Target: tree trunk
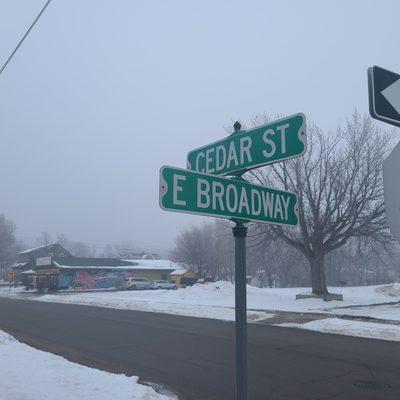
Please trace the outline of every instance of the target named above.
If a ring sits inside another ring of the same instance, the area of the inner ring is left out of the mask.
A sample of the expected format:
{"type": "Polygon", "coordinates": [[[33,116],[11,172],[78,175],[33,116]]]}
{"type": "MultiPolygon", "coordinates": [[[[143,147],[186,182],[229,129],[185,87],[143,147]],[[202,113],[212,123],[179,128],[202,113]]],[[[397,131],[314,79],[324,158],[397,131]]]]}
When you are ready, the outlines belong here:
{"type": "Polygon", "coordinates": [[[324,268],[324,255],[318,255],[313,258],[309,259],[311,271],[312,289],[312,293],[316,295],[324,295],[328,294],[328,290],[326,284],[326,278],[324,268]]]}

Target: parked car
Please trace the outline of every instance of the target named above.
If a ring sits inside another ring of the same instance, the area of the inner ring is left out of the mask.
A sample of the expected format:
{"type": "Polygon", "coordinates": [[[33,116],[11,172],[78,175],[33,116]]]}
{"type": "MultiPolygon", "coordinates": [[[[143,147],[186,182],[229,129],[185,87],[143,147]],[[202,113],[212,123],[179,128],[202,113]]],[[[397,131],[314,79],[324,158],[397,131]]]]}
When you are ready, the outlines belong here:
{"type": "Polygon", "coordinates": [[[151,282],[145,278],[139,277],[132,277],[127,279],[125,286],[127,290],[141,290],[150,288],[151,282]]]}
{"type": "Polygon", "coordinates": [[[151,284],[150,288],[155,289],[170,289],[174,290],[178,289],[178,287],[176,283],[172,281],[164,280],[154,280],[156,281],[152,281],[151,284]]]}
{"type": "Polygon", "coordinates": [[[180,285],[181,287],[192,286],[197,283],[198,279],[196,278],[182,277],[180,280],[180,285]]]}
{"type": "Polygon", "coordinates": [[[214,279],[210,277],[205,277],[207,278],[201,278],[197,280],[197,283],[203,284],[214,283],[215,281],[214,279]]]}

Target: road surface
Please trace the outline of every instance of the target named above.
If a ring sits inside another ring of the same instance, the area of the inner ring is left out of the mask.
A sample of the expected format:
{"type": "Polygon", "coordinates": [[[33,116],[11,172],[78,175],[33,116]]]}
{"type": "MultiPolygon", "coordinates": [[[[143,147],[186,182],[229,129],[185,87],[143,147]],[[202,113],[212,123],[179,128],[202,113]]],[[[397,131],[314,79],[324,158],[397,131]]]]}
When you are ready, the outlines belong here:
{"type": "MultiPolygon", "coordinates": [[[[86,306],[61,304],[0,298],[0,329],[8,332],[29,345],[61,355],[72,361],[113,372],[139,376],[142,380],[159,383],[171,389],[185,400],[234,400],[234,323],[214,320],[86,306]]],[[[249,400],[315,400],[336,399],[345,400],[400,399],[400,344],[396,343],[334,335],[256,324],[249,324],[249,400]]],[[[29,373],[21,365],[21,376],[23,384],[29,384],[29,373]]]]}

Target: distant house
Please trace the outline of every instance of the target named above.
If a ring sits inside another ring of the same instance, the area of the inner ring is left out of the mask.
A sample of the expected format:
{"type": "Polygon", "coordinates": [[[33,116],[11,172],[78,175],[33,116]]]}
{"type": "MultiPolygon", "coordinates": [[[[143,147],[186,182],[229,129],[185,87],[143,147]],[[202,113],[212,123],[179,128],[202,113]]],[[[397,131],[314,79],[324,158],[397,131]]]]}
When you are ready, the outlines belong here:
{"type": "Polygon", "coordinates": [[[195,275],[193,272],[189,271],[179,264],[173,262],[169,260],[151,259],[132,259],[128,260],[125,260],[133,263],[134,265],[135,274],[150,280],[173,280],[179,285],[181,277],[185,276],[185,273],[189,277],[194,277],[195,275]],[[179,273],[177,271],[183,271],[179,273]]]}
{"type": "Polygon", "coordinates": [[[89,258],[72,257],[68,258],[53,258],[52,264],[59,274],[59,289],[89,290],[115,288],[122,288],[124,285],[124,280],[135,275],[134,265],[132,263],[112,258],[89,258]]]}
{"type": "Polygon", "coordinates": [[[14,273],[14,280],[19,281],[21,277],[21,273],[25,271],[31,270],[35,270],[36,266],[36,260],[40,258],[51,257],[72,257],[71,253],[68,252],[64,247],[57,243],[53,243],[55,244],[46,245],[33,248],[23,251],[17,254],[17,261],[10,267],[14,273]]]}
{"type": "Polygon", "coordinates": [[[42,257],[37,259],[35,267],[26,271],[22,272],[26,286],[33,288],[55,290],[61,289],[76,290],[119,289],[124,288],[124,282],[127,278],[137,276],[143,277],[149,280],[174,280],[179,284],[184,276],[193,277],[193,273],[168,260],[123,260],[112,258],[86,258],[69,256],[67,257],[42,257]]]}
{"type": "Polygon", "coordinates": [[[196,281],[196,274],[192,271],[185,269],[176,269],[169,274],[169,279],[177,284],[190,285],[194,284],[196,281]]]}

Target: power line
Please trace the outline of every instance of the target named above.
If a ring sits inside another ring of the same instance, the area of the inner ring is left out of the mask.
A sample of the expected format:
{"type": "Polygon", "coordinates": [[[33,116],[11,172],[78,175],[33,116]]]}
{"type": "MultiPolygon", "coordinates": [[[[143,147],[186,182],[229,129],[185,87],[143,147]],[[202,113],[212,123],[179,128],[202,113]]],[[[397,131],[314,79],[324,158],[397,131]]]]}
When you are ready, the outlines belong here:
{"type": "Polygon", "coordinates": [[[51,1],[52,0],[48,0],[40,12],[31,25],[21,39],[13,51],[4,64],[0,70],[0,75],[4,70],[15,54],[26,38],[43,13],[51,1]]]}

